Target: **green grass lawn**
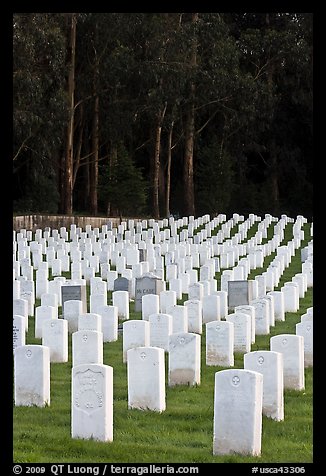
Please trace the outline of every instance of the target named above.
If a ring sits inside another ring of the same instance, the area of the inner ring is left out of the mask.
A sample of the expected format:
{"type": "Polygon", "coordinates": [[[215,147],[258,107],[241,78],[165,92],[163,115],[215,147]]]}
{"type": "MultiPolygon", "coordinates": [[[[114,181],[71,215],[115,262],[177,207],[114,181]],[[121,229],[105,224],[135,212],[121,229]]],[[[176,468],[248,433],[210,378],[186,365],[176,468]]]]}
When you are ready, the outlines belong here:
{"type": "MultiPolygon", "coordinates": [[[[221,367],[212,367],[205,364],[205,326],[201,338],[201,384],[196,387],[180,386],[169,388],[166,384],[166,410],[160,414],[151,411],[129,410],[127,399],[127,365],[122,363],[122,337],[120,333],[118,341],[104,344],[104,364],[113,366],[114,408],[114,439],[112,443],[106,443],[89,440],[74,439],[70,438],[71,398],[71,336],[69,336],[69,363],[51,363],[51,405],[45,408],[31,407],[14,407],[13,415],[14,435],[14,462],[92,463],[108,462],[117,463],[203,463],[214,462],[249,463],[256,462],[275,463],[308,463],[313,461],[313,369],[305,369],[305,391],[284,391],[284,410],[285,418],[282,423],[263,417],[261,457],[229,456],[213,456],[213,424],[214,378],[216,372],[225,369],[221,367]]],[[[313,305],[313,292],[310,288],[304,298],[300,300],[300,310],[296,313],[286,313],[286,320],[282,322],[277,321],[268,336],[257,336],[251,350],[269,350],[270,336],[283,333],[295,333],[295,325],[307,308],[313,305]]],[[[301,272],[300,250],[297,250],[289,268],[284,273],[278,289],[296,273],[301,272]]],[[[26,344],[41,344],[41,339],[34,339],[34,319],[30,318],[29,330],[26,339],[26,344]]],[[[235,368],[243,368],[243,355],[235,354],[235,368]]],[[[130,309],[130,319],[141,319],[141,313],[135,313],[131,302],[130,309]]],[[[287,225],[284,244],[291,236],[292,225],[287,225]]],[[[304,228],[306,236],[303,246],[309,241],[308,229],[310,225],[306,224],[304,228]]],[[[262,272],[261,268],[250,274],[250,278],[262,272]]],[[[263,262],[266,266],[274,255],[263,262]]],[[[167,355],[166,357],[166,378],[167,376],[167,355]]]]}

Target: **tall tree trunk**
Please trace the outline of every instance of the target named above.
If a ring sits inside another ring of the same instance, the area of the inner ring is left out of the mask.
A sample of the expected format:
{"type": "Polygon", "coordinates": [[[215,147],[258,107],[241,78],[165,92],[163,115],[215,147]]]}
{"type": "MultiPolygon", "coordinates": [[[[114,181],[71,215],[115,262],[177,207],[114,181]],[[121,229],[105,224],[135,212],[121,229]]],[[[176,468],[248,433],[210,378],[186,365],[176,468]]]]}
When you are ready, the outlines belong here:
{"type": "Polygon", "coordinates": [[[74,122],[74,104],[75,82],[75,66],[76,44],[76,17],[74,13],[72,13],[71,18],[69,42],[70,63],[68,79],[68,103],[69,115],[67,127],[67,137],[65,161],[64,188],[63,192],[64,194],[64,212],[67,214],[72,214],[73,206],[73,156],[74,122]]]}
{"type": "Polygon", "coordinates": [[[153,196],[153,216],[156,220],[160,217],[159,202],[159,182],[160,160],[161,136],[162,129],[162,125],[166,110],[166,103],[162,110],[160,110],[157,116],[157,121],[155,133],[155,141],[153,158],[152,163],[152,174],[153,196]]]}
{"type": "MultiPolygon", "coordinates": [[[[84,210],[88,210],[89,206],[90,196],[90,160],[86,158],[86,162],[83,167],[84,171],[84,192],[83,194],[84,198],[84,202],[83,204],[84,210]]],[[[89,146],[89,142],[87,142],[86,156],[90,154],[89,146]]]]}
{"type": "Polygon", "coordinates": [[[276,216],[278,216],[280,212],[279,195],[279,182],[278,171],[277,156],[273,139],[272,142],[270,146],[270,153],[271,165],[270,174],[271,178],[272,198],[272,213],[276,216]]]}
{"type": "MultiPolygon", "coordinates": [[[[115,144],[111,144],[110,146],[109,159],[109,171],[108,184],[109,188],[112,178],[111,172],[112,168],[117,161],[118,153],[117,145],[115,144]]],[[[112,208],[111,203],[112,202],[108,201],[107,206],[107,214],[108,216],[112,216],[112,208]]]]}
{"type": "Polygon", "coordinates": [[[195,117],[194,106],[193,102],[189,106],[186,116],[185,135],[185,141],[184,164],[183,171],[184,193],[184,214],[187,216],[191,215],[195,215],[194,191],[193,168],[194,134],[195,136],[195,117]]]}
{"type": "Polygon", "coordinates": [[[77,145],[74,163],[73,178],[73,188],[74,188],[77,176],[78,171],[80,166],[81,153],[83,142],[84,123],[83,112],[83,104],[81,104],[80,109],[80,119],[79,132],[77,145]]]}
{"type": "Polygon", "coordinates": [[[170,201],[171,179],[171,172],[172,150],[172,141],[174,122],[172,122],[169,131],[168,135],[167,154],[167,162],[166,181],[166,185],[165,206],[165,216],[168,217],[170,216],[170,201]]]}
{"type": "MultiPolygon", "coordinates": [[[[160,210],[165,210],[165,205],[166,181],[166,165],[165,161],[162,161],[162,156],[160,161],[159,178],[159,202],[160,210]]],[[[163,214],[164,216],[164,211],[163,214]]]]}
{"type": "Polygon", "coordinates": [[[98,94],[95,98],[94,103],[93,124],[92,129],[92,155],[90,163],[90,211],[92,215],[96,216],[98,211],[98,199],[97,195],[98,177],[98,171],[99,149],[99,97],[98,94]]]}
{"type": "Polygon", "coordinates": [[[65,161],[66,163],[65,156],[65,151],[62,151],[62,152],[59,159],[58,176],[58,188],[60,196],[60,199],[59,212],[63,214],[65,213],[65,161]]]}
{"type": "MultiPolygon", "coordinates": [[[[272,213],[277,216],[280,212],[279,205],[279,185],[278,168],[278,164],[276,148],[274,140],[272,136],[269,141],[270,163],[270,172],[272,195],[272,213]]],[[[267,74],[267,81],[269,94],[269,98],[271,114],[271,121],[273,120],[274,108],[275,106],[273,102],[273,86],[274,66],[272,62],[268,61],[267,74]]],[[[266,24],[268,29],[270,26],[270,20],[269,13],[266,13],[266,24]]],[[[270,59],[270,51],[268,54],[268,60],[270,59]]]]}
{"type": "MultiPolygon", "coordinates": [[[[194,179],[193,166],[194,139],[195,135],[195,110],[194,105],[195,89],[195,85],[193,81],[191,81],[189,91],[189,101],[185,119],[185,148],[184,153],[183,174],[184,196],[184,215],[195,215],[194,179]]],[[[190,61],[189,63],[192,68],[195,68],[197,64],[197,43],[195,35],[194,37],[191,52],[190,61]]],[[[198,13],[192,13],[191,21],[194,25],[198,20],[198,13]]]]}
{"type": "Polygon", "coordinates": [[[94,45],[93,43],[95,62],[94,66],[93,79],[94,109],[93,112],[92,135],[92,154],[90,166],[90,211],[91,215],[96,216],[98,211],[98,198],[97,194],[98,180],[98,171],[99,149],[99,98],[98,91],[99,69],[99,60],[97,52],[98,36],[98,30],[96,22],[94,28],[94,45]]]}

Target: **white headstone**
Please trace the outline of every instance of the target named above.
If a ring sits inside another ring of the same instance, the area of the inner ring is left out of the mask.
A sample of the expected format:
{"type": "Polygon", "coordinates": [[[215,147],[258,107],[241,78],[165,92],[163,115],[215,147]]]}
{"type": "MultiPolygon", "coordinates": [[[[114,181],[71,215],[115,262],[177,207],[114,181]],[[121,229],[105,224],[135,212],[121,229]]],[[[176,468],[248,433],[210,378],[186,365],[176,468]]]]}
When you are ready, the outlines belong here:
{"type": "Polygon", "coordinates": [[[252,301],[258,299],[258,283],[256,280],[252,279],[248,279],[249,286],[251,291],[251,300],[249,303],[250,305],[252,302],[252,301]]]}
{"type": "Polygon", "coordinates": [[[240,306],[236,306],[234,310],[236,312],[244,313],[249,315],[251,319],[250,321],[251,329],[251,343],[255,343],[255,307],[251,305],[242,305],[240,306]]]}
{"type": "Polygon", "coordinates": [[[100,332],[102,332],[102,319],[100,314],[94,313],[83,313],[85,314],[80,314],[78,318],[78,331],[85,330],[92,330],[100,332]]]}
{"type": "Polygon", "coordinates": [[[13,299],[20,299],[20,281],[16,280],[14,280],[13,283],[13,299]]]}
{"type": "Polygon", "coordinates": [[[96,277],[92,279],[90,283],[90,293],[91,295],[95,295],[99,294],[106,295],[107,289],[107,285],[105,281],[98,277],[96,277]]]}
{"type": "Polygon", "coordinates": [[[232,314],[228,314],[225,321],[234,323],[234,352],[245,353],[250,352],[251,346],[251,316],[237,311],[232,314]]]}
{"type": "Polygon", "coordinates": [[[198,300],[202,301],[204,294],[204,287],[202,283],[197,282],[189,286],[188,299],[191,300],[198,300]]]}
{"type": "Polygon", "coordinates": [[[117,271],[113,271],[108,271],[107,274],[107,287],[108,291],[113,291],[114,289],[114,281],[117,279],[118,275],[117,271]]]}
{"type": "Polygon", "coordinates": [[[192,333],[178,333],[170,335],[169,344],[169,367],[168,384],[169,386],[182,385],[200,385],[200,335],[192,333]]]}
{"type": "Polygon", "coordinates": [[[300,321],[303,322],[309,321],[313,321],[313,314],[311,313],[306,313],[302,315],[301,316],[300,321]]]}
{"type": "Polygon", "coordinates": [[[72,405],[71,434],[72,438],[94,439],[100,441],[113,441],[113,368],[107,365],[93,364],[84,364],[72,368],[72,405]]]}
{"type": "Polygon", "coordinates": [[[281,352],[283,355],[284,389],[303,390],[305,387],[304,362],[304,339],[301,335],[287,334],[282,334],[271,337],[270,342],[270,350],[277,352],[281,352]]]}
{"type": "Polygon", "coordinates": [[[106,305],[107,303],[107,297],[106,293],[104,294],[91,294],[90,297],[90,312],[93,313],[97,313],[98,308],[100,308],[106,305]]]}
{"type": "Polygon", "coordinates": [[[72,338],[72,367],[79,365],[84,364],[96,363],[95,364],[103,364],[103,335],[101,332],[89,330],[82,330],[73,333],[72,338]]]}
{"type": "Polygon", "coordinates": [[[269,310],[269,320],[270,326],[275,326],[275,320],[274,301],[274,297],[271,295],[265,295],[262,299],[266,300],[268,302],[269,310]]]}
{"type": "Polygon", "coordinates": [[[261,350],[248,353],[244,355],[244,369],[261,373],[263,376],[263,405],[262,410],[264,415],[278,421],[284,420],[284,396],[283,373],[283,357],[282,353],[265,350],[261,350]]]}
{"type": "Polygon", "coordinates": [[[169,291],[161,291],[159,295],[160,301],[160,311],[161,313],[170,314],[170,311],[173,306],[177,304],[177,297],[176,292],[172,290],[167,290],[169,291]]]}
{"type": "Polygon", "coordinates": [[[157,313],[159,314],[154,314],[149,316],[150,330],[150,346],[155,347],[163,348],[167,353],[169,349],[169,338],[172,333],[172,316],[168,314],[157,313]]]}
{"type": "Polygon", "coordinates": [[[303,273],[297,273],[296,275],[292,277],[292,282],[297,283],[299,287],[299,298],[304,298],[307,290],[307,278],[305,274],[303,273]]]}
{"type": "Polygon", "coordinates": [[[188,308],[182,305],[175,305],[170,309],[170,313],[172,316],[172,333],[187,332],[188,332],[188,308]]]}
{"type": "Polygon", "coordinates": [[[309,314],[313,315],[313,307],[309,307],[306,309],[306,313],[309,314]]]}
{"type": "Polygon", "coordinates": [[[53,259],[52,262],[51,269],[52,267],[52,276],[60,276],[62,273],[62,264],[61,259],[55,258],[57,259],[53,259]]]}
{"type": "Polygon", "coordinates": [[[57,309],[52,306],[37,306],[35,310],[35,338],[42,338],[42,326],[44,321],[48,319],[56,319],[56,310],[57,309]]]}
{"type": "Polygon", "coordinates": [[[313,320],[307,320],[309,321],[304,321],[296,324],[296,335],[301,335],[304,339],[304,367],[312,367],[313,365],[313,320]]]}
{"type": "Polygon", "coordinates": [[[266,280],[265,276],[261,275],[256,275],[255,278],[255,280],[258,284],[258,299],[265,296],[266,294],[266,280]]]}
{"type": "Polygon", "coordinates": [[[14,398],[16,406],[35,406],[43,407],[50,404],[50,352],[49,348],[41,345],[24,345],[16,348],[14,352],[14,398]]]}
{"type": "Polygon", "coordinates": [[[133,348],[140,347],[148,347],[150,344],[150,325],[148,321],[142,320],[130,320],[123,323],[123,362],[127,362],[127,354],[128,350],[133,348]]]}
{"type": "Polygon", "coordinates": [[[147,294],[142,296],[142,319],[148,321],[151,314],[158,314],[159,312],[159,296],[155,294],[147,294]]]}
{"type": "Polygon", "coordinates": [[[112,342],[118,340],[118,309],[116,306],[106,305],[105,306],[98,308],[98,313],[102,319],[102,324],[103,342],[112,342]]]}
{"type": "MultiPolygon", "coordinates": [[[[129,349],[127,353],[128,390],[128,408],[133,408],[141,410],[150,410],[160,412],[164,411],[166,407],[165,396],[165,367],[164,350],[161,348],[144,346],[135,348],[129,349]]],[[[148,324],[146,321],[142,323],[148,324]]]]}
{"type": "Polygon", "coordinates": [[[25,330],[27,333],[28,329],[28,301],[24,299],[14,299],[13,302],[13,315],[19,315],[24,317],[25,319],[25,330]]]}
{"type": "Polygon", "coordinates": [[[261,452],[262,420],[263,380],[262,374],[248,370],[238,369],[230,369],[216,372],[215,377],[214,406],[214,425],[213,448],[213,455],[226,455],[236,453],[246,455],[259,456],[261,452]]]}
{"type": "Polygon", "coordinates": [[[188,300],[184,302],[184,306],[187,307],[188,311],[188,332],[202,334],[202,302],[199,300],[188,300]]]}
{"type": "Polygon", "coordinates": [[[20,298],[22,299],[26,299],[28,302],[28,315],[30,316],[34,316],[35,295],[35,286],[34,281],[30,280],[23,280],[25,281],[21,281],[21,285],[20,298]]]}
{"type": "Polygon", "coordinates": [[[215,293],[220,299],[220,313],[221,319],[224,319],[225,317],[228,313],[228,296],[226,291],[224,291],[220,290],[222,291],[218,291],[215,293]]]}
{"type": "Polygon", "coordinates": [[[17,347],[25,345],[25,324],[26,320],[24,316],[18,315],[13,315],[13,349],[14,351],[17,347]]]}
{"type": "Polygon", "coordinates": [[[212,321],[216,321],[221,319],[220,304],[220,297],[215,294],[211,294],[213,295],[204,296],[202,300],[202,309],[203,323],[207,323],[212,321]]]}
{"type": "Polygon", "coordinates": [[[267,294],[267,296],[269,295],[273,296],[274,300],[274,309],[275,321],[283,321],[285,320],[284,301],[284,296],[282,291],[272,291],[267,294]]]}
{"type": "Polygon", "coordinates": [[[48,293],[48,287],[49,281],[46,279],[39,280],[41,279],[37,280],[36,281],[35,294],[36,298],[41,298],[41,295],[47,293],[48,293]]]}
{"type": "Polygon", "coordinates": [[[169,290],[172,290],[176,292],[176,296],[177,300],[181,300],[182,298],[182,280],[180,279],[171,279],[169,283],[169,290]]]}
{"type": "Polygon", "coordinates": [[[82,301],[78,300],[68,300],[70,301],[65,301],[63,305],[63,315],[64,319],[68,321],[68,332],[71,333],[76,332],[78,329],[78,318],[83,312],[83,308],[82,301]]]}
{"type": "Polygon", "coordinates": [[[298,308],[297,305],[298,295],[297,297],[298,290],[293,286],[284,286],[280,289],[283,293],[284,297],[284,311],[287,312],[297,312],[298,308]]]}
{"type": "Polygon", "coordinates": [[[206,324],[206,365],[213,366],[234,367],[234,324],[230,321],[213,321],[206,324]]]}
{"type": "Polygon", "coordinates": [[[118,319],[121,320],[128,320],[129,318],[129,295],[128,291],[115,291],[112,293],[112,297],[113,305],[117,307],[118,309],[118,319]]]}
{"type": "Polygon", "coordinates": [[[68,322],[63,319],[48,319],[43,321],[42,328],[42,345],[47,346],[50,350],[50,362],[68,362],[68,322]]]}
{"type": "Polygon", "coordinates": [[[56,309],[55,313],[55,317],[58,318],[58,295],[55,293],[45,293],[41,295],[41,306],[51,306],[55,308],[56,309]]]}
{"type": "Polygon", "coordinates": [[[270,325],[269,310],[269,306],[267,301],[263,299],[258,299],[251,302],[251,304],[255,309],[255,331],[256,335],[266,335],[270,333],[270,325]]]}

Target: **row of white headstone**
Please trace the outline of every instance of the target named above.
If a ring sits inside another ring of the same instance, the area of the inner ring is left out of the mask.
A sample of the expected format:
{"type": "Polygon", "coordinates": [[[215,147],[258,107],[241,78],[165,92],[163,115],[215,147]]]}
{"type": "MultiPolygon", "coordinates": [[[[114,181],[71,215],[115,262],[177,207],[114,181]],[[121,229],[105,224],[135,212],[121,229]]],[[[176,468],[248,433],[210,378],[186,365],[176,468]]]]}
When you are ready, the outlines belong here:
{"type": "MultiPolygon", "coordinates": [[[[180,258],[179,263],[174,263],[166,266],[167,269],[172,266],[176,276],[178,270],[180,278],[173,278],[169,281],[169,291],[175,288],[177,295],[177,299],[181,299],[182,295],[181,292],[187,291],[189,299],[196,299],[201,300],[212,294],[218,296],[223,289],[227,293],[227,286],[229,281],[233,281],[236,276],[236,267],[242,271],[241,277],[247,277],[251,267],[255,268],[255,264],[250,262],[249,258],[242,258],[242,265],[235,266],[233,269],[224,271],[221,277],[221,291],[217,290],[217,281],[212,277],[216,271],[216,261],[219,258],[210,259],[206,253],[204,264],[200,267],[201,278],[206,277],[211,279],[202,280],[198,282],[197,270],[192,268],[186,270],[186,272],[182,272],[178,265],[183,262],[184,258],[180,258]],[[187,283],[192,275],[192,284],[187,283]]],[[[253,280],[249,280],[252,298],[254,300],[265,295],[268,291],[273,292],[274,286],[278,285],[278,281],[284,270],[289,264],[296,248],[300,245],[302,234],[299,238],[295,238],[295,242],[292,240],[288,246],[277,247],[277,255],[270,265],[267,271],[253,280]]],[[[25,265],[20,270],[19,266],[14,267],[16,278],[14,282],[14,298],[26,298],[28,302],[28,314],[34,316],[35,290],[35,283],[24,275],[25,265]],[[21,270],[23,275],[18,275],[21,270]]],[[[44,291],[51,289],[58,297],[58,304],[61,305],[61,296],[60,287],[66,284],[65,277],[55,277],[52,281],[48,281],[44,275],[48,274],[50,264],[42,261],[39,265],[43,268],[36,271],[36,290],[39,286],[39,294],[36,293],[36,297],[42,297],[44,291]],[[42,270],[42,276],[38,280],[38,273],[42,270]],[[37,285],[42,282],[42,286],[37,285]]],[[[105,295],[107,291],[108,281],[104,281],[99,277],[90,278],[91,290],[91,308],[91,313],[97,305],[105,304],[106,299],[95,295],[100,294],[105,295]]],[[[301,298],[307,287],[312,285],[312,262],[306,262],[302,273],[296,275],[293,279],[293,283],[297,284],[297,289],[301,298]]],[[[283,289],[285,297],[285,312],[289,311],[296,312],[298,303],[298,293],[284,287],[283,289]]],[[[128,300],[123,292],[114,295],[118,306],[118,313],[120,318],[125,319],[129,318],[129,311],[128,300]]],[[[277,224],[275,238],[278,240],[268,252],[269,241],[263,250],[258,250],[261,255],[270,253],[280,241],[286,221],[283,219],[277,224]]],[[[205,321],[206,308],[208,316],[215,311],[214,306],[207,305],[209,299],[205,299],[203,303],[204,323],[205,321]]],[[[67,284],[76,284],[85,285],[87,280],[79,279],[67,284]]],[[[24,245],[20,252],[26,254],[25,237],[18,242],[18,246],[22,241],[24,245]]],[[[220,304],[222,316],[225,315],[225,306],[222,298],[222,303],[220,304]]],[[[31,259],[30,258],[21,258],[21,262],[31,259]]],[[[181,245],[185,254],[186,253],[185,246],[181,245]]],[[[14,264],[19,265],[19,261],[14,261],[14,264]]],[[[117,270],[112,272],[117,276],[117,270]]],[[[219,253],[219,249],[212,252],[219,253]]],[[[132,278],[133,285],[136,278],[132,278]]],[[[113,252],[110,259],[113,260],[113,252]]],[[[129,268],[126,272],[132,272],[129,268]]],[[[210,302],[215,300],[211,297],[210,302]]],[[[162,285],[166,286],[164,280],[162,285]]],[[[165,257],[169,254],[166,251],[165,257]]],[[[267,224],[271,221],[267,219],[267,224]]],[[[264,265],[262,261],[259,265],[264,265]]],[[[67,246],[71,243],[65,243],[67,246]]],[[[189,258],[193,258],[190,254],[189,258]]],[[[264,224],[264,222],[258,224],[264,224]]]]}
{"type": "MultiPolygon", "coordinates": [[[[284,406],[283,393],[286,388],[304,390],[304,337],[297,335],[283,334],[270,338],[270,350],[261,350],[244,354],[244,369],[235,369],[215,372],[213,454],[238,453],[260,455],[261,448],[262,414],[278,421],[284,420],[284,406]],[[238,431],[241,424],[242,432],[238,431]]],[[[73,336],[72,401],[72,437],[89,438],[105,441],[113,441],[113,368],[103,364],[103,354],[98,331],[77,331],[73,336]]],[[[145,345],[127,349],[128,389],[128,408],[133,408],[161,412],[166,410],[164,349],[145,345]]],[[[15,405],[50,405],[50,350],[47,346],[26,345],[15,348],[15,405]]],[[[169,386],[180,385],[200,385],[200,336],[192,333],[177,333],[170,336],[169,345],[169,386]]]]}
{"type": "MultiPolygon", "coordinates": [[[[194,368],[191,368],[191,375],[197,375],[197,377],[193,378],[193,380],[189,379],[189,368],[183,368],[178,364],[177,364],[174,369],[173,364],[173,360],[172,358],[172,363],[169,367],[169,381],[172,385],[174,381],[177,383],[182,383],[182,378],[183,378],[188,375],[188,379],[187,381],[189,384],[191,380],[192,382],[196,383],[200,383],[200,367],[196,369],[196,365],[193,365],[194,368]],[[199,380],[198,378],[199,375],[199,380]],[[181,382],[180,380],[181,377],[181,382]]],[[[173,355],[172,348],[176,348],[177,356],[179,351],[180,354],[180,350],[179,348],[181,344],[183,347],[186,341],[187,343],[190,335],[191,337],[190,341],[195,340],[193,341],[198,343],[194,345],[196,349],[199,346],[200,349],[200,336],[193,334],[194,338],[192,338],[191,333],[184,332],[183,334],[177,333],[172,334],[169,338],[170,341],[169,348],[170,351],[168,356],[173,355]],[[171,351],[170,349],[171,346],[171,351]]],[[[148,349],[152,352],[150,349],[154,348],[155,351],[155,347],[149,347],[145,345],[142,347],[138,345],[130,350],[127,349],[127,344],[124,350],[128,355],[128,384],[129,382],[129,368],[133,368],[131,362],[129,365],[129,354],[132,355],[132,353],[136,352],[136,354],[141,361],[144,362],[144,361],[149,362],[152,360],[146,358],[152,354],[148,353],[148,349]]],[[[89,415],[93,414],[93,410],[90,409],[94,407],[94,401],[92,404],[92,401],[89,402],[85,400],[85,395],[87,395],[92,394],[92,390],[87,386],[86,382],[88,381],[86,377],[84,380],[84,372],[76,372],[79,376],[79,380],[83,381],[82,387],[83,391],[79,391],[83,396],[78,398],[79,403],[80,404],[76,403],[76,407],[78,407],[81,403],[79,402],[85,402],[81,404],[86,404],[86,408],[88,408],[87,405],[89,405],[90,410],[89,411],[89,415]]],[[[148,395],[145,399],[145,396],[142,402],[142,399],[139,400],[139,397],[130,397],[130,400],[128,394],[128,403],[130,407],[133,407],[131,402],[136,401],[135,406],[140,405],[140,407],[145,408],[147,407],[146,403],[146,399],[147,397],[148,400],[148,395]]],[[[163,355],[163,359],[164,357],[164,350],[162,349],[156,348],[156,349],[159,353],[160,354],[155,354],[155,358],[158,362],[161,359],[156,355],[163,355]]],[[[228,324],[232,326],[232,319],[229,319],[225,322],[219,322],[218,325],[224,324],[228,325],[228,324]]],[[[81,338],[86,340],[83,341],[87,343],[88,337],[87,333],[83,332],[82,331],[83,336],[81,338]]],[[[50,321],[54,320],[57,316],[55,314],[54,318],[52,315],[48,325],[53,327],[53,322],[50,321]]],[[[29,355],[31,350],[27,348],[26,352],[26,356],[30,359],[31,355],[29,355]]],[[[134,325],[133,321],[130,321],[130,323],[124,323],[124,328],[126,327],[127,329],[127,324],[134,325]]],[[[137,370],[131,370],[131,375],[137,375],[137,370]]],[[[158,404],[159,411],[163,411],[162,407],[163,403],[158,404]]],[[[214,322],[209,323],[212,324],[212,330],[213,328],[214,324],[216,328],[216,320],[220,320],[216,318],[215,322],[214,322]]],[[[79,366],[74,364],[73,371],[76,371],[77,367],[79,368],[79,366]]],[[[160,396],[159,401],[163,402],[163,399],[161,393],[160,396]]],[[[75,435],[76,436],[80,436],[80,435],[76,429],[75,435]]],[[[164,384],[163,386],[159,385],[155,387],[159,388],[164,388],[164,384]]],[[[162,314],[157,313],[157,317],[161,318],[162,314]]],[[[163,365],[159,364],[156,366],[161,369],[163,365]]],[[[103,432],[107,434],[112,434],[112,431],[107,432],[107,431],[103,432]]],[[[153,316],[149,315],[148,317],[150,322],[153,316]]],[[[107,374],[111,374],[109,370],[108,370],[104,372],[107,374]]],[[[99,344],[101,339],[94,340],[99,344]]],[[[90,362],[83,364],[82,362],[80,365],[85,365],[90,364],[90,362]]],[[[98,395],[98,402],[102,401],[100,397],[98,395]]],[[[183,313],[185,312],[180,310],[182,309],[179,309],[179,313],[183,313]]],[[[250,340],[252,337],[252,332],[250,332],[250,340]]],[[[173,304],[173,307],[178,307],[176,304],[173,304]]],[[[94,365],[103,365],[100,363],[98,364],[91,364],[94,365]]],[[[195,358],[194,362],[198,361],[198,357],[197,359],[195,358]]],[[[162,369],[159,374],[160,375],[162,375],[162,369]]],[[[131,388],[135,388],[135,385],[131,386],[131,388]]],[[[101,343],[100,345],[97,345],[97,347],[101,347],[101,343]]],[[[164,400],[164,409],[165,407],[165,398],[164,400]]],[[[90,359],[86,356],[86,360],[90,359]]],[[[132,395],[132,391],[130,391],[130,395],[132,395]]],[[[109,440],[112,438],[104,438],[109,440]]],[[[184,307],[179,305],[179,308],[184,307]]],[[[90,331],[93,332],[100,332],[98,331],[90,331]]],[[[284,336],[283,340],[287,339],[284,336]]],[[[140,375],[143,375],[143,372],[141,372],[140,375]]],[[[251,317],[250,322],[252,322],[252,318],[251,317]]],[[[130,382],[132,378],[130,375],[130,380],[130,382]]],[[[98,392],[95,391],[96,396],[98,392]]],[[[195,357],[196,355],[196,352],[194,352],[195,357]]],[[[201,302],[201,299],[197,301],[201,302]]],[[[167,311],[167,308],[163,310],[167,311]]],[[[245,352],[248,349],[244,349],[245,352]]],[[[96,402],[97,401],[95,397],[94,397],[96,402]]],[[[164,369],[164,364],[163,366],[163,371],[164,369]]],[[[76,428],[79,426],[77,424],[76,428]]],[[[214,437],[214,442],[215,440],[215,435],[214,437]]],[[[146,328],[146,325],[144,321],[145,326],[146,328]]],[[[74,436],[74,431],[73,430],[73,434],[74,436]]],[[[110,307],[114,307],[116,306],[112,306],[110,307]]],[[[164,309],[160,309],[161,311],[164,309]]],[[[67,336],[67,332],[66,330],[66,334],[67,336]]],[[[209,333],[207,330],[207,334],[209,333]]],[[[42,347],[46,347],[48,346],[44,346],[42,347]]],[[[200,362],[200,358],[199,356],[199,360],[200,362]]],[[[85,372],[87,373],[87,369],[85,372]]],[[[74,421],[74,417],[73,415],[73,419],[74,421]]],[[[88,426],[90,425],[86,425],[86,427],[88,426]]],[[[78,332],[75,333],[78,334],[78,332]]],[[[101,394],[101,392],[98,393],[101,394]]],[[[99,406],[101,406],[100,403],[99,406]]],[[[60,321],[62,320],[57,320],[60,321]]],[[[249,327],[251,326],[246,326],[249,327]]],[[[126,341],[127,343],[127,338],[126,341]]],[[[106,367],[108,366],[103,366],[106,367]]],[[[49,398],[48,401],[49,403],[49,398]]]]}
{"type": "MultiPolygon", "coordinates": [[[[251,305],[237,306],[232,313],[224,316],[226,320],[222,322],[220,314],[212,312],[212,320],[206,323],[206,361],[208,365],[233,365],[233,352],[249,352],[257,334],[269,334],[270,325],[275,325],[275,320],[269,320],[268,297],[255,301],[251,305]],[[264,328],[261,323],[264,318],[264,328]]],[[[98,308],[98,313],[82,313],[82,301],[66,301],[65,306],[65,319],[57,319],[57,308],[53,306],[40,306],[36,308],[35,329],[35,337],[42,338],[42,344],[50,347],[51,351],[50,357],[52,362],[66,362],[68,354],[68,330],[72,333],[82,330],[91,330],[101,332],[102,342],[111,342],[118,339],[118,306],[103,306],[98,308]]],[[[182,332],[202,333],[202,302],[198,300],[187,301],[183,305],[174,305],[164,313],[154,312],[160,309],[151,309],[155,311],[144,320],[126,320],[123,325],[123,335],[124,357],[127,350],[135,344],[162,347],[165,351],[169,351],[169,338],[171,334],[182,332]]],[[[307,365],[312,364],[313,353],[311,328],[309,321],[298,324],[297,333],[305,336],[305,361],[307,365]]],[[[21,316],[18,310],[14,317],[14,347],[25,344],[25,327],[26,317],[21,316]]],[[[159,296],[155,295],[143,296],[143,300],[152,301],[158,304],[159,296]]],[[[283,292],[279,292],[281,299],[283,292]]],[[[209,296],[216,299],[218,296],[209,296]]]]}

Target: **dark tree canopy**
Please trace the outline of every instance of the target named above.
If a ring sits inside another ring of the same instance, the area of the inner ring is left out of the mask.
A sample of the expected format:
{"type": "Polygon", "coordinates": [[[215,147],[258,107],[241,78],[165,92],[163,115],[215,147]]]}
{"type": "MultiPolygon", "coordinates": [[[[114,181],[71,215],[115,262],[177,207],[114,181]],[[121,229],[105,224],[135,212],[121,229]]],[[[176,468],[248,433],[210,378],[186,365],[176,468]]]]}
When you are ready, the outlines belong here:
{"type": "Polygon", "coordinates": [[[14,211],[18,213],[30,212],[103,214],[131,216],[151,215],[157,217],[188,213],[264,213],[312,216],[312,115],[313,13],[16,13],[13,19],[13,130],[14,211]]]}

